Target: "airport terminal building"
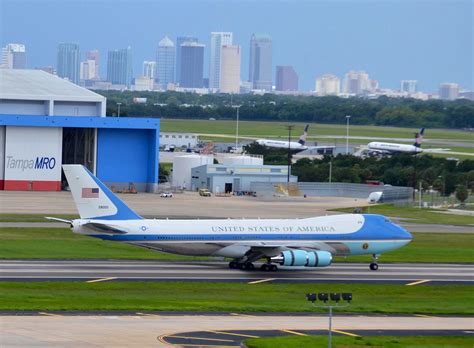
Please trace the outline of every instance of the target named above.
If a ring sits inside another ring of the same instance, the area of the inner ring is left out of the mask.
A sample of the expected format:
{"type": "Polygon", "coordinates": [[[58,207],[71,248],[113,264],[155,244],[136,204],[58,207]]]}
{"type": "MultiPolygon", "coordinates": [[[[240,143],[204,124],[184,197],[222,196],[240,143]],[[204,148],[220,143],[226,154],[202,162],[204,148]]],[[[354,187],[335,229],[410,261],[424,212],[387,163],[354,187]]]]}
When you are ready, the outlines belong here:
{"type": "Polygon", "coordinates": [[[102,96],[45,72],[37,70],[18,70],[0,69],[0,190],[22,190],[57,191],[65,187],[65,181],[61,169],[61,164],[83,164],[109,186],[119,191],[130,190],[155,192],[157,188],[158,180],[159,138],[159,119],[141,118],[117,118],[105,117],[106,99],[102,96]]]}

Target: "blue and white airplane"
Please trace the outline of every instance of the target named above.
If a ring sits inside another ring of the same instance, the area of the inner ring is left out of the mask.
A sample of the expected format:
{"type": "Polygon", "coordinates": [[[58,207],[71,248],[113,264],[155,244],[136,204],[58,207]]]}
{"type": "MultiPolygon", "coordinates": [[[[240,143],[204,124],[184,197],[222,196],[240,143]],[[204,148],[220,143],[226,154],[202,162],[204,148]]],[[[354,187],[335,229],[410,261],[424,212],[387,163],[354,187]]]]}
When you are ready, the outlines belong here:
{"type": "Polygon", "coordinates": [[[402,247],[412,240],[411,234],[382,215],[360,214],[347,214],[299,219],[256,219],[188,220],[144,219],[132,210],[82,165],[63,165],[63,168],[81,219],[67,220],[49,217],[48,219],[69,223],[74,232],[106,240],[118,241],[172,253],[201,256],[217,256],[233,258],[228,267],[249,270],[254,269],[253,262],[263,259],[267,260],[260,268],[265,271],[277,271],[277,264],[284,266],[325,267],[330,265],[333,256],[341,256],[369,254],[374,256],[369,269],[378,270],[377,257],[382,253],[402,247]]]}

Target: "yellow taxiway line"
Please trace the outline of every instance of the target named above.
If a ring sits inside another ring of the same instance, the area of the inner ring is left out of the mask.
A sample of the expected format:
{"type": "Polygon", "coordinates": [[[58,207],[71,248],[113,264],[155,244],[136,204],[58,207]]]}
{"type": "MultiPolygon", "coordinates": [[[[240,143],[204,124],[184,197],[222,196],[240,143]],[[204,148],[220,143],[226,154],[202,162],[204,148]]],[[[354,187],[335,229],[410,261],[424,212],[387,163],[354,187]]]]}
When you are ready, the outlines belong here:
{"type": "Polygon", "coordinates": [[[106,278],[103,278],[95,279],[87,281],[85,282],[88,283],[92,283],[106,281],[117,279],[117,277],[110,277],[106,278]]]}
{"type": "Polygon", "coordinates": [[[266,279],[263,279],[255,281],[248,282],[248,284],[256,284],[260,283],[267,282],[275,280],[275,278],[270,278],[266,279]]]}
{"type": "Polygon", "coordinates": [[[258,336],[250,335],[246,334],[234,333],[229,332],[221,331],[208,330],[207,332],[209,332],[217,334],[222,334],[235,336],[251,338],[261,338],[258,336]]]}
{"type": "Polygon", "coordinates": [[[286,333],[294,334],[292,335],[304,336],[308,336],[308,335],[303,333],[291,330],[279,330],[286,333]]]}
{"type": "Polygon", "coordinates": [[[360,337],[362,336],[352,333],[348,332],[335,329],[332,329],[332,333],[333,332],[349,336],[354,337],[360,337]]]}
{"type": "Polygon", "coordinates": [[[412,283],[407,283],[406,286],[411,286],[418,285],[424,283],[432,281],[430,280],[418,280],[420,281],[410,282],[412,283]]]}

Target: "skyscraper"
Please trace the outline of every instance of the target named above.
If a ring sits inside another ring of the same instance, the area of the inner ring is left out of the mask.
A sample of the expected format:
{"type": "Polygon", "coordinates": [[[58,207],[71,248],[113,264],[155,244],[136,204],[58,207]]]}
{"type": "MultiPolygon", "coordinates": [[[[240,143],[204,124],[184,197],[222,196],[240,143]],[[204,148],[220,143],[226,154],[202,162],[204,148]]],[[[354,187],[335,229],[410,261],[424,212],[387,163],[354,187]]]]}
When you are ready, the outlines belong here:
{"type": "Polygon", "coordinates": [[[210,56],[209,71],[209,88],[218,89],[220,88],[221,76],[221,53],[223,45],[232,45],[233,38],[233,34],[230,32],[211,32],[210,56]]]}
{"type": "Polygon", "coordinates": [[[176,47],[176,71],[175,80],[178,82],[182,81],[181,80],[181,45],[186,42],[193,42],[197,43],[198,42],[198,38],[191,36],[179,36],[178,38],[177,36],[176,47]]]}
{"type": "Polygon", "coordinates": [[[96,64],[94,60],[87,60],[80,63],[80,80],[92,80],[96,78],[96,64]]]}
{"type": "Polygon", "coordinates": [[[113,50],[108,52],[107,63],[107,81],[111,82],[112,84],[123,85],[127,86],[127,88],[131,88],[132,78],[132,53],[130,45],[127,49],[119,49],[113,50]]]}
{"type": "Polygon", "coordinates": [[[253,88],[256,89],[268,91],[272,91],[272,40],[270,36],[266,34],[257,34],[253,33],[251,38],[250,45],[249,79],[249,81],[253,83],[253,88]]]}
{"type": "Polygon", "coordinates": [[[334,95],[338,95],[340,92],[340,80],[337,76],[330,74],[326,74],[316,78],[316,85],[315,87],[317,95],[321,96],[334,95]]]}
{"type": "Polygon", "coordinates": [[[157,71],[156,80],[158,84],[161,89],[166,89],[168,84],[175,82],[174,78],[175,66],[175,47],[173,42],[166,36],[159,42],[158,46],[156,63],[157,61],[157,71]]]}
{"type": "Polygon", "coordinates": [[[292,66],[276,66],[276,91],[298,91],[298,76],[296,72],[292,66]]]}
{"type": "Polygon", "coordinates": [[[204,49],[205,45],[194,42],[185,42],[177,49],[181,51],[181,66],[180,68],[181,74],[179,82],[181,87],[190,88],[203,88],[203,75],[204,53],[204,49]]]}
{"type": "Polygon", "coordinates": [[[221,49],[221,75],[220,92],[225,93],[240,93],[240,81],[241,59],[241,47],[234,45],[223,45],[221,49]]]}
{"type": "Polygon", "coordinates": [[[401,92],[414,93],[418,92],[417,91],[417,80],[402,80],[401,83],[401,89],[400,87],[401,92]]]}
{"type": "Polygon", "coordinates": [[[143,70],[142,75],[145,77],[152,78],[150,79],[155,79],[156,75],[156,62],[154,61],[144,61],[143,64],[143,70]]]}
{"type": "Polygon", "coordinates": [[[350,94],[361,95],[367,93],[371,91],[371,86],[368,74],[364,71],[350,71],[345,75],[344,86],[344,92],[350,94]]]}
{"type": "Polygon", "coordinates": [[[80,83],[79,82],[80,66],[80,56],[79,45],[74,43],[61,43],[58,45],[57,64],[57,72],[58,76],[64,78],[68,78],[72,82],[76,84],[80,83]]]}
{"type": "Polygon", "coordinates": [[[26,69],[26,49],[24,44],[9,43],[4,47],[2,49],[2,60],[0,66],[7,69],[26,69]]]}
{"type": "Polygon", "coordinates": [[[94,79],[99,79],[100,77],[100,70],[99,72],[100,66],[100,54],[98,50],[92,50],[86,52],[86,60],[93,60],[95,63],[95,75],[91,78],[94,79]]]}
{"type": "Polygon", "coordinates": [[[454,100],[458,98],[459,96],[459,85],[456,83],[441,83],[439,89],[439,98],[445,100],[454,100]]]}

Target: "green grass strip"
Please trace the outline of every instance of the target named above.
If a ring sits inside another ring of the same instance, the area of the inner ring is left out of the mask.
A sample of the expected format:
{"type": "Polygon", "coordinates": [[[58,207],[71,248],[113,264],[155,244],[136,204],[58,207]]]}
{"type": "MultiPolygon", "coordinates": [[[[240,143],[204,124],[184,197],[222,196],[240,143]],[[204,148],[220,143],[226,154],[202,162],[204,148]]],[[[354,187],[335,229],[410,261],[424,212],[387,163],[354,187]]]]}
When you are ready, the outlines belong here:
{"type": "Polygon", "coordinates": [[[360,284],[278,284],[264,283],[260,284],[232,283],[184,282],[109,281],[94,283],[57,281],[59,282],[0,282],[0,309],[5,310],[130,310],[175,311],[272,312],[324,312],[324,310],[313,308],[304,295],[309,292],[352,292],[354,300],[349,307],[338,309],[337,312],[428,314],[474,314],[474,293],[471,286],[466,285],[440,286],[421,285],[417,286],[360,284]]]}
{"type": "MultiPolygon", "coordinates": [[[[360,337],[333,336],[332,337],[332,344],[333,348],[341,348],[364,347],[371,346],[387,348],[414,347],[421,348],[465,348],[472,348],[474,344],[474,338],[467,336],[385,336],[360,337]]],[[[245,344],[250,348],[290,348],[299,347],[303,348],[308,347],[326,347],[328,343],[328,336],[309,336],[305,337],[297,336],[285,336],[281,337],[250,339],[245,340],[245,344]]]]}

